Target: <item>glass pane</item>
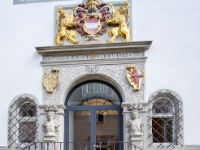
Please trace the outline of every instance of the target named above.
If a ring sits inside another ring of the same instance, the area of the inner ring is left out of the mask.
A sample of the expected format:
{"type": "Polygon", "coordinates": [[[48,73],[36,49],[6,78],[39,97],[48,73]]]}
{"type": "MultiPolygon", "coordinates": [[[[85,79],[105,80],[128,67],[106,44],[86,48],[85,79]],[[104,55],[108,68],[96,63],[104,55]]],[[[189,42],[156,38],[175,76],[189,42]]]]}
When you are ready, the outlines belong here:
{"type": "Polygon", "coordinates": [[[28,143],[35,142],[36,128],[36,122],[23,122],[19,123],[19,142],[22,143],[28,143]]]}
{"type": "Polygon", "coordinates": [[[83,85],[79,87],[73,92],[68,101],[68,106],[81,106],[85,105],[89,106],[90,105],[120,105],[120,101],[118,96],[114,90],[108,86],[104,84],[100,83],[93,82],[95,83],[88,83],[83,85]],[[106,100],[108,101],[105,101],[106,100]]]}
{"type": "Polygon", "coordinates": [[[114,141],[118,141],[118,111],[116,110],[97,110],[96,113],[96,149],[106,150],[109,149],[113,149],[118,150],[118,144],[116,143],[114,143],[114,141]]]}
{"type": "Polygon", "coordinates": [[[161,99],[159,100],[158,100],[153,104],[152,111],[154,113],[172,113],[172,104],[169,100],[165,99],[161,99]]]}
{"type": "Polygon", "coordinates": [[[103,105],[112,105],[112,103],[106,100],[102,99],[90,99],[92,100],[84,101],[82,105],[85,106],[90,106],[103,105]]]}
{"type": "Polygon", "coordinates": [[[153,142],[156,143],[168,143],[173,142],[173,120],[170,118],[153,118],[152,126],[153,138],[153,142]]]}
{"type": "Polygon", "coordinates": [[[22,117],[31,117],[36,115],[36,108],[35,104],[31,103],[32,102],[28,102],[23,104],[22,104],[19,109],[19,116],[22,117]]]}
{"type": "Polygon", "coordinates": [[[81,148],[85,150],[89,150],[90,134],[90,111],[69,111],[69,142],[72,142],[70,143],[69,144],[69,150],[77,150],[81,148]]]}

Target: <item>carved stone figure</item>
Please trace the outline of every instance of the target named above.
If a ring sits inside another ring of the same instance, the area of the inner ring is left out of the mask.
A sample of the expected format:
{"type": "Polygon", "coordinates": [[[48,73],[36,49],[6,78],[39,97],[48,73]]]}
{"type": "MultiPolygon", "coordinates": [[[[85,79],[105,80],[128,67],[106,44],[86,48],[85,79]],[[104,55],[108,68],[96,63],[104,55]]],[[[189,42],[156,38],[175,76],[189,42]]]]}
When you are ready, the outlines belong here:
{"type": "Polygon", "coordinates": [[[136,135],[140,135],[143,133],[141,133],[143,125],[143,124],[139,118],[138,114],[138,110],[132,110],[131,114],[132,118],[132,120],[129,119],[126,125],[126,126],[130,128],[130,135],[132,136],[136,135]]]}
{"type": "Polygon", "coordinates": [[[56,133],[56,129],[57,129],[59,125],[57,121],[54,120],[55,115],[51,112],[50,111],[47,115],[47,117],[48,121],[43,124],[43,126],[45,129],[45,135],[52,136],[56,136],[55,131],[56,133]]]}
{"type": "Polygon", "coordinates": [[[75,39],[77,36],[77,32],[73,30],[68,30],[69,27],[76,27],[78,23],[74,22],[74,14],[73,16],[74,7],[71,13],[70,12],[70,16],[67,12],[68,11],[63,10],[63,8],[62,7],[58,7],[57,11],[58,12],[56,13],[61,15],[58,15],[57,24],[58,32],[56,36],[56,45],[63,45],[63,42],[59,41],[62,40],[67,40],[72,43],[75,44],[79,44],[79,41],[75,40],[75,39]]]}
{"type": "Polygon", "coordinates": [[[47,116],[47,122],[46,120],[43,124],[44,133],[44,137],[43,141],[46,142],[55,142],[56,140],[56,132],[58,131],[58,127],[61,125],[55,120],[55,115],[54,111],[57,111],[57,107],[51,106],[48,107],[47,105],[46,111],[48,111],[47,116]]]}
{"type": "Polygon", "coordinates": [[[129,6],[130,8],[130,4],[129,2],[125,2],[118,10],[115,10],[114,6],[112,4],[108,4],[111,6],[112,10],[112,19],[109,19],[105,21],[108,24],[115,24],[119,26],[117,27],[110,28],[109,32],[108,33],[108,34],[113,37],[109,40],[106,42],[110,43],[114,42],[118,36],[126,37],[124,38],[126,39],[122,41],[125,42],[129,42],[131,38],[130,29],[127,24],[128,24],[128,17],[130,16],[130,12],[128,10],[129,6]]]}
{"type": "MultiPolygon", "coordinates": [[[[143,124],[138,115],[138,109],[133,109],[131,112],[132,119],[128,119],[127,123],[126,121],[126,125],[129,129],[130,139],[131,144],[134,145],[135,145],[142,148],[143,146],[143,138],[142,140],[143,132],[143,124]]],[[[132,147],[132,150],[134,150],[134,147],[132,147]]]]}

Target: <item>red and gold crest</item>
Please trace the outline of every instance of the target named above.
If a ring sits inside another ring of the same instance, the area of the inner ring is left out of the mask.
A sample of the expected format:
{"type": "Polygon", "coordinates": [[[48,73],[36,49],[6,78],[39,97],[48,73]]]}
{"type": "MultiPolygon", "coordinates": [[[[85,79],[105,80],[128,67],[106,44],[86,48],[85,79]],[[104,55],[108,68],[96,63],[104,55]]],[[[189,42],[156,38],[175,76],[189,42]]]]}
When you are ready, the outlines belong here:
{"type": "Polygon", "coordinates": [[[86,15],[84,18],[84,23],[83,30],[89,35],[94,35],[98,33],[100,31],[101,27],[100,18],[101,18],[99,14],[94,14],[96,15],[86,15]]]}
{"type": "Polygon", "coordinates": [[[134,91],[136,91],[140,90],[144,83],[145,77],[145,73],[144,69],[140,68],[135,65],[132,65],[125,67],[131,71],[129,72],[127,72],[126,75],[129,82],[133,87],[134,91]]]}
{"type": "MultiPolygon", "coordinates": [[[[73,10],[68,10],[67,7],[63,8],[64,7],[58,7],[56,12],[57,16],[56,26],[58,31],[56,35],[56,45],[62,45],[64,44],[63,40],[66,40],[73,44],[78,44],[81,42],[75,39],[79,36],[77,35],[86,36],[85,41],[101,41],[101,40],[100,36],[104,34],[104,33],[108,33],[108,36],[111,36],[111,39],[107,41],[109,43],[115,42],[118,36],[124,37],[126,38],[122,41],[125,42],[129,42],[131,39],[130,29],[128,26],[130,13],[128,10],[130,6],[130,2],[124,2],[124,4],[117,9],[115,9],[114,5],[110,3],[103,2],[101,3],[100,4],[98,0],[87,0],[86,3],[81,3],[71,9],[73,10]]],[[[107,42],[106,41],[105,39],[102,39],[103,41],[107,42]]]]}

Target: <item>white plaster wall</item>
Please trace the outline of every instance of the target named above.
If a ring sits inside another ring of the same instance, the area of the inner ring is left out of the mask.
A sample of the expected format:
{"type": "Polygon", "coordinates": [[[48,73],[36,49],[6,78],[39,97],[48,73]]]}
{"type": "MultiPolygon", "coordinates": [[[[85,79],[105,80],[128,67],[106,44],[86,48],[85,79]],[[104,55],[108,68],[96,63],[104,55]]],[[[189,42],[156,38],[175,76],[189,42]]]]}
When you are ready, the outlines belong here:
{"type": "MultiPolygon", "coordinates": [[[[200,128],[198,127],[200,120],[200,109],[197,107],[200,106],[200,90],[199,86],[200,80],[200,69],[199,62],[200,54],[199,50],[200,28],[200,1],[196,0],[133,0],[133,41],[153,40],[153,45],[147,53],[148,59],[146,63],[147,80],[146,81],[146,102],[150,94],[159,89],[170,89],[178,93],[182,98],[184,103],[185,139],[185,144],[199,144],[200,134],[200,128]]],[[[41,57],[36,53],[35,46],[49,46],[54,45],[54,7],[58,5],[65,5],[75,3],[81,3],[81,0],[63,1],[58,2],[38,3],[15,5],[14,6],[12,0],[0,0],[0,48],[1,52],[0,57],[1,70],[0,87],[0,101],[1,105],[0,122],[0,146],[7,146],[7,109],[10,102],[16,95],[27,93],[34,95],[41,103],[42,95],[42,86],[41,82],[42,68],[40,65],[41,57]]]]}
{"type": "Polygon", "coordinates": [[[0,61],[2,74],[0,78],[0,102],[1,106],[0,117],[0,146],[7,146],[7,118],[8,113],[7,109],[11,101],[15,96],[20,94],[27,93],[34,95],[41,103],[42,97],[42,86],[41,82],[42,72],[42,68],[40,64],[42,57],[38,55],[35,49],[36,46],[54,45],[54,9],[56,5],[63,5],[75,3],[79,3],[82,1],[80,0],[53,2],[25,4],[17,5],[13,5],[12,0],[0,0],[0,50],[1,52],[0,57],[0,61]]]}
{"type": "Polygon", "coordinates": [[[146,64],[146,71],[147,75],[146,82],[146,100],[148,100],[150,94],[159,89],[168,88],[178,93],[183,98],[184,114],[184,128],[185,144],[195,144],[200,143],[200,130],[199,126],[200,120],[200,89],[199,85],[200,81],[200,53],[199,49],[200,45],[200,1],[196,0],[147,0],[133,0],[133,21],[133,41],[153,40],[152,46],[146,54],[148,58],[146,64]]]}

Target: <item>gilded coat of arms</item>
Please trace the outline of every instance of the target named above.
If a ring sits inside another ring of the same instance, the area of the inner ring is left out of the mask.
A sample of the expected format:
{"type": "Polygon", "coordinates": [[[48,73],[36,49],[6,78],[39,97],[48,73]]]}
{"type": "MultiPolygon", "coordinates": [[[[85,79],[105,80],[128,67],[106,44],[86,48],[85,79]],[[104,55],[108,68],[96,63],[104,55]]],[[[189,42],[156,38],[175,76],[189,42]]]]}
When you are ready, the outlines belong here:
{"type": "Polygon", "coordinates": [[[126,73],[127,78],[129,82],[133,87],[134,91],[136,91],[140,90],[144,83],[145,77],[145,73],[144,69],[140,68],[135,65],[134,65],[127,66],[127,69],[129,69],[129,72],[126,73]]]}
{"type": "Polygon", "coordinates": [[[59,68],[52,68],[51,72],[47,73],[47,72],[44,73],[42,79],[43,86],[44,86],[47,92],[52,93],[54,89],[58,84],[60,80],[59,70],[60,72],[59,68]]]}
{"type": "Polygon", "coordinates": [[[63,41],[62,43],[61,40],[67,40],[73,44],[80,44],[78,43],[80,42],[75,39],[78,35],[79,34],[82,36],[86,36],[86,40],[94,40],[98,41],[99,40],[98,35],[101,35],[108,31],[109,36],[111,36],[111,39],[106,41],[109,43],[114,42],[117,38],[119,36],[125,37],[125,41],[124,39],[123,42],[129,42],[131,38],[130,32],[130,28],[128,26],[128,19],[130,15],[128,8],[130,7],[130,3],[126,2],[118,9],[116,11],[112,3],[99,3],[98,0],[89,0],[85,3],[80,4],[73,8],[71,12],[69,13],[61,7],[57,7],[57,27],[58,31],[56,35],[56,45],[63,45],[63,41]]]}

